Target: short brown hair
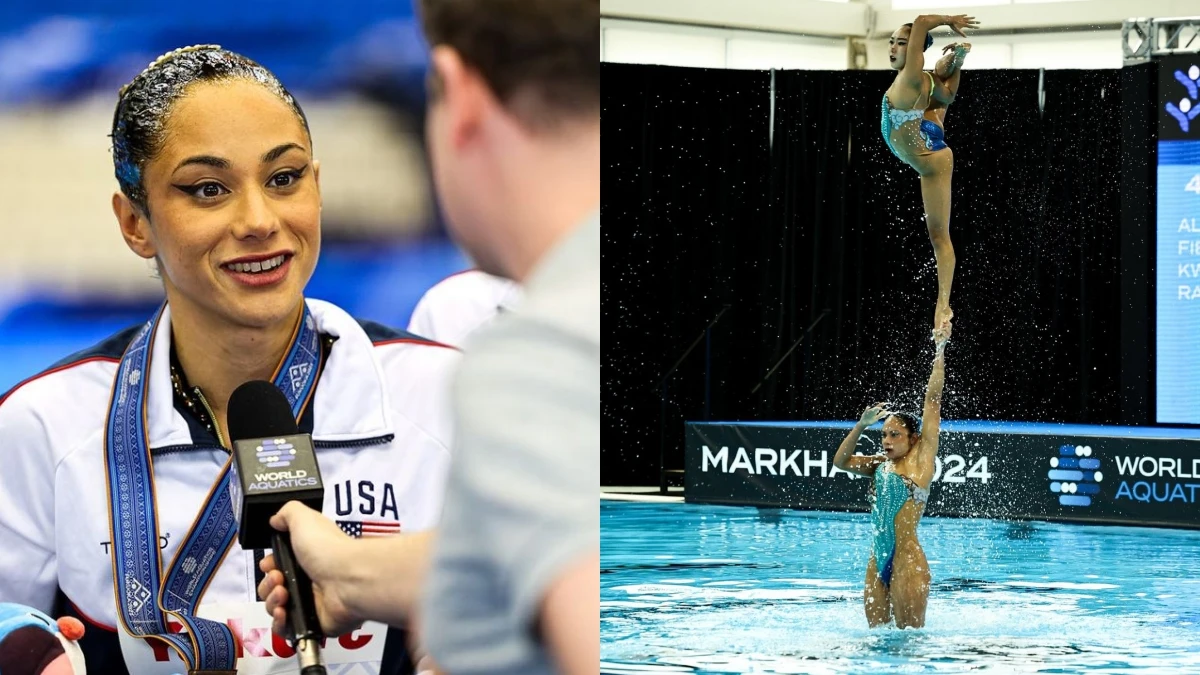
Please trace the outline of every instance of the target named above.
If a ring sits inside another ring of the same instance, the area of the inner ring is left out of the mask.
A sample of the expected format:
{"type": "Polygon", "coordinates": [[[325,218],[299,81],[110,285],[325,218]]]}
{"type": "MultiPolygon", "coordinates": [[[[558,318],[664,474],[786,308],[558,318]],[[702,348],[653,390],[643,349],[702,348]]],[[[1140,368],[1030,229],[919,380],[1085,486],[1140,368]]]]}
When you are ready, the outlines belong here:
{"type": "Polygon", "coordinates": [[[425,35],[431,47],[444,45],[454,49],[468,66],[478,71],[500,101],[524,123],[536,129],[556,126],[569,119],[596,116],[599,112],[599,0],[420,0],[419,4],[425,35]]]}

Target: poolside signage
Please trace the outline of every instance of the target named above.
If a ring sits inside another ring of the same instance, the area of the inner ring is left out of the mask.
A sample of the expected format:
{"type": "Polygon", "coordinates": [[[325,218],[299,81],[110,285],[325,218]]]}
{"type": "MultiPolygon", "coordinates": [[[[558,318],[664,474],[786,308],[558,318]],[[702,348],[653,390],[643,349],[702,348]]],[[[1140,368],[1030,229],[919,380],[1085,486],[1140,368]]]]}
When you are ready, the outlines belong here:
{"type": "MultiPolygon", "coordinates": [[[[1200,527],[1200,431],[1040,424],[1012,424],[944,421],[927,515],[1062,520],[1200,527]]],[[[832,456],[852,422],[799,422],[795,423],[688,423],[686,431],[685,464],[685,499],[696,502],[830,510],[868,511],[869,481],[833,467],[832,456]]],[[[877,432],[866,432],[857,451],[863,455],[877,452],[877,432]]]]}
{"type": "Polygon", "coordinates": [[[1200,359],[1195,358],[1195,337],[1200,331],[1200,240],[1197,234],[1200,215],[1200,58],[1195,53],[1158,58],[1158,120],[1157,163],[1154,188],[1151,193],[1155,198],[1154,295],[1155,414],[1157,422],[1167,424],[1200,424],[1200,359]]]}
{"type": "Polygon", "coordinates": [[[1159,60],[1159,124],[1161,137],[1169,139],[1183,139],[1200,137],[1200,135],[1188,133],[1198,130],[1200,123],[1196,118],[1200,113],[1200,57],[1189,55],[1159,60]]]}
{"type": "Polygon", "coordinates": [[[1092,446],[1064,444],[1057,449],[1057,453],[1049,458],[1050,469],[1047,475],[1050,492],[1057,494],[1061,506],[1086,507],[1091,505],[1094,497],[1099,494],[1103,475],[1100,458],[1093,456],[1092,446]]]}

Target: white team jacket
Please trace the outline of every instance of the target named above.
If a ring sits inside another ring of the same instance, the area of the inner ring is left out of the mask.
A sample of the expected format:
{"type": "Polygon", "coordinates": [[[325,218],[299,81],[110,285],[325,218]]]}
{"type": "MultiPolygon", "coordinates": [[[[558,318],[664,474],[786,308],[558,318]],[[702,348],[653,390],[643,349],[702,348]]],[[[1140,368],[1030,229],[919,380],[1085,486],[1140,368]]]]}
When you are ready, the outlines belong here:
{"type": "Polygon", "coordinates": [[[409,331],[439,342],[461,348],[472,333],[489,322],[502,310],[512,310],[519,304],[522,294],[521,287],[513,281],[491,275],[476,269],[470,269],[447,277],[427,290],[414,309],[408,327],[409,331]]]}
{"type": "MultiPolygon", "coordinates": [[[[52,614],[76,614],[89,625],[82,645],[94,672],[171,673],[185,670],[166,651],[125,635],[118,622],[113,588],[103,438],[113,381],[121,354],[137,332],[135,326],[19,385],[0,401],[0,602],[23,603],[52,614]]],[[[319,380],[308,417],[325,486],[324,512],[350,534],[422,530],[434,526],[439,516],[449,457],[451,426],[447,387],[460,356],[455,349],[354,318],[327,302],[307,300],[320,333],[337,337],[319,380]]],[[[164,567],[170,563],[228,455],[202,427],[176,409],[169,372],[170,321],[160,321],[150,368],[147,434],[151,448],[164,567]]],[[[235,541],[202,599],[199,615],[229,623],[239,641],[241,673],[295,672],[288,646],[270,635],[269,618],[257,600],[254,551],[243,551],[235,541]]],[[[329,662],[360,663],[367,668],[353,672],[379,672],[385,638],[378,625],[325,644],[329,662]]]]}

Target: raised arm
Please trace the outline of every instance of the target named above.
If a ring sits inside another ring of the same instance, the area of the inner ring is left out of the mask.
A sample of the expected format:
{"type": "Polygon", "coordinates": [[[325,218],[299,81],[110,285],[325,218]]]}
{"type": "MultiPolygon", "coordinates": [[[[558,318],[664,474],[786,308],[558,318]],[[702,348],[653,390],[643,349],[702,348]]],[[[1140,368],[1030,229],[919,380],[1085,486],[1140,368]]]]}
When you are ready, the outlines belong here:
{"type": "Polygon", "coordinates": [[[869,457],[854,454],[854,450],[863,431],[871,426],[887,414],[885,407],[887,403],[879,403],[866,409],[860,418],[840,445],[835,455],[833,462],[836,467],[842,470],[865,476],[871,476],[882,460],[877,457],[869,457]]]}
{"type": "Polygon", "coordinates": [[[936,15],[920,15],[913,23],[905,50],[905,62],[900,74],[905,81],[919,88],[923,86],[924,57],[926,37],[930,30],[943,24],[941,20],[948,17],[936,15]]]}
{"type": "Polygon", "coordinates": [[[940,428],[941,406],[944,387],[945,371],[944,354],[945,346],[949,339],[950,328],[936,330],[935,339],[937,344],[935,357],[930,378],[928,382],[923,408],[922,429],[922,449],[932,457],[936,455],[940,428]]]}
{"type": "Polygon", "coordinates": [[[965,37],[964,30],[968,28],[977,28],[979,24],[974,18],[966,15],[920,15],[914,21],[909,36],[904,67],[902,73],[905,79],[915,82],[921,75],[924,68],[924,54],[926,37],[931,30],[943,25],[949,26],[958,35],[965,37]]]}

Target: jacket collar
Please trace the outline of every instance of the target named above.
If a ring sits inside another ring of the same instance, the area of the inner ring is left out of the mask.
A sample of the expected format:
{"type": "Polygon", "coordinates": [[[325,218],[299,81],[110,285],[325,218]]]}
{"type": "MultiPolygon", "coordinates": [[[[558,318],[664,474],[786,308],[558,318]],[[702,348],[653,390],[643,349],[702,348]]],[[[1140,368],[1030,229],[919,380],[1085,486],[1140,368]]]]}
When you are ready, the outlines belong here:
{"type": "MultiPolygon", "coordinates": [[[[390,403],[381,366],[375,355],[371,340],[355,319],[335,305],[324,301],[308,299],[306,303],[314,318],[319,332],[336,338],[317,385],[312,404],[314,441],[345,443],[383,437],[393,433],[387,412],[390,403]]],[[[194,445],[195,441],[186,419],[176,407],[170,374],[171,321],[168,304],[156,329],[149,369],[150,382],[147,404],[147,438],[152,449],[194,445]]]]}

